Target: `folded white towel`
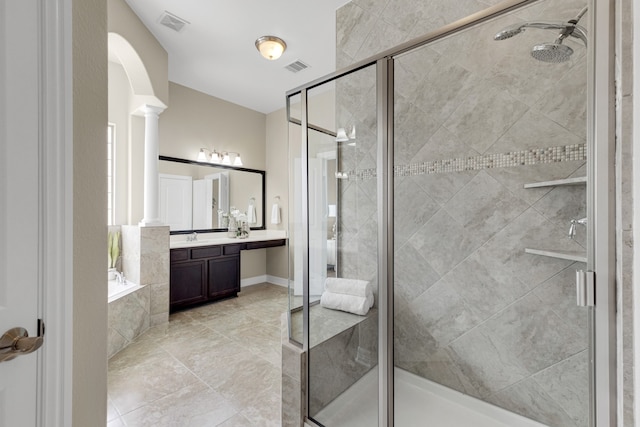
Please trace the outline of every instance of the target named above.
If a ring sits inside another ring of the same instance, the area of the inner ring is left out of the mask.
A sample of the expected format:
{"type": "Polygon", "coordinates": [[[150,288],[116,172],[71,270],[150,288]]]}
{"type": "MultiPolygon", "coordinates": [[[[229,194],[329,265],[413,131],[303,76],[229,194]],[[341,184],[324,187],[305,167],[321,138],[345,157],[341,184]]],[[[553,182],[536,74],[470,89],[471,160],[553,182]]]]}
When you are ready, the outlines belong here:
{"type": "Polygon", "coordinates": [[[321,297],[321,307],[348,312],[359,315],[366,315],[374,303],[374,298],[372,294],[366,297],[333,293],[329,291],[324,291],[321,297]]]}
{"type": "Polygon", "coordinates": [[[272,208],[271,221],[272,224],[280,224],[281,220],[280,215],[280,209],[278,204],[274,203],[272,208]]]}
{"type": "Polygon", "coordinates": [[[247,211],[247,223],[252,224],[258,223],[257,222],[257,216],[255,207],[253,203],[249,203],[247,211]]]}
{"type": "Polygon", "coordinates": [[[325,289],[333,293],[351,295],[363,297],[367,297],[373,294],[372,286],[369,281],[356,279],[334,278],[328,277],[325,281],[325,289]]]}

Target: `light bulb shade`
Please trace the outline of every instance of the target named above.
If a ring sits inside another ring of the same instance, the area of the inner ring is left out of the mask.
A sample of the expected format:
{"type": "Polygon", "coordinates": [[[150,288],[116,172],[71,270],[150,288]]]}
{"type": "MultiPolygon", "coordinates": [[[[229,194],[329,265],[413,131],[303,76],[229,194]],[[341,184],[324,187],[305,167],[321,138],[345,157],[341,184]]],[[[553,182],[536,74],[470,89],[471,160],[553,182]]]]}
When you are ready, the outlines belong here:
{"type": "Polygon", "coordinates": [[[348,139],[356,139],[356,130],[355,125],[351,127],[348,137],[350,138],[348,139]]]}
{"type": "Polygon", "coordinates": [[[220,163],[220,157],[218,153],[214,151],[211,155],[211,163],[220,163]]]}
{"type": "Polygon", "coordinates": [[[277,37],[273,36],[262,36],[257,39],[255,43],[256,47],[263,57],[269,60],[275,60],[279,58],[286,49],[286,43],[281,39],[277,37]]]}
{"type": "Polygon", "coordinates": [[[336,142],[344,142],[349,140],[349,139],[344,128],[338,128],[338,130],[336,136],[336,142]]]}
{"type": "Polygon", "coordinates": [[[227,153],[225,153],[222,160],[222,164],[229,165],[231,164],[229,154],[227,153]]]}
{"type": "Polygon", "coordinates": [[[243,164],[240,155],[238,154],[235,158],[233,164],[235,166],[243,166],[243,164]]]}
{"type": "Polygon", "coordinates": [[[204,149],[200,149],[200,151],[198,155],[197,160],[199,162],[205,162],[207,161],[207,157],[204,151],[204,149]]]}

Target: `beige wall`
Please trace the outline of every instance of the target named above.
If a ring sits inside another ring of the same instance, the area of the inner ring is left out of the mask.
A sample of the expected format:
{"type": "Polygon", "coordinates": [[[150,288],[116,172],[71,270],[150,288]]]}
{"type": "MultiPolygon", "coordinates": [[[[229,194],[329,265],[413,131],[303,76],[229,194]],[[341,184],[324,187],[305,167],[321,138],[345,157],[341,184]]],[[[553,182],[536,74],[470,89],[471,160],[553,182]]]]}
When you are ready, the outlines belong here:
{"type": "Polygon", "coordinates": [[[106,228],[106,154],[105,150],[107,113],[107,12],[105,0],[72,1],[73,129],[73,301],[72,424],[78,427],[104,425],[106,419],[107,379],[107,316],[106,289],[104,285],[106,228]]]}
{"type": "Polygon", "coordinates": [[[200,148],[216,149],[218,151],[233,151],[241,154],[244,167],[265,170],[265,115],[169,81],[169,95],[172,103],[160,117],[160,154],[175,157],[196,160],[200,148]]]}
{"type": "MultiPolygon", "coordinates": [[[[266,206],[267,211],[266,215],[267,229],[274,230],[286,230],[288,225],[289,168],[288,163],[288,126],[285,109],[281,109],[267,115],[266,120],[266,166],[267,170],[266,179],[267,183],[266,206]],[[275,197],[279,197],[281,220],[280,224],[271,224],[271,212],[275,197]]],[[[288,278],[288,253],[287,246],[267,249],[266,274],[277,277],[288,278]]]]}
{"type": "Polygon", "coordinates": [[[129,181],[128,177],[129,143],[129,118],[128,109],[130,100],[132,93],[126,73],[122,65],[112,62],[108,62],[108,119],[109,123],[114,124],[116,129],[115,134],[115,184],[114,189],[115,193],[114,220],[115,225],[128,224],[128,193],[129,181]]]}
{"type": "Polygon", "coordinates": [[[108,31],[119,34],[127,40],[134,48],[144,64],[148,74],[154,91],[154,95],[169,106],[168,77],[168,57],[167,53],[134,13],[129,7],[124,0],[108,0],[108,31]]]}

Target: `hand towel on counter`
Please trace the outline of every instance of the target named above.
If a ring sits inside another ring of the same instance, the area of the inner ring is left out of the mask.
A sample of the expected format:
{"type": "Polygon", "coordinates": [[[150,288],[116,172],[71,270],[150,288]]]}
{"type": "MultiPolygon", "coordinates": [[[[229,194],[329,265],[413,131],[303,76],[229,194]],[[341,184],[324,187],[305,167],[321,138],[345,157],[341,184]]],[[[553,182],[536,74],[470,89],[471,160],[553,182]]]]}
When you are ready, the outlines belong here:
{"type": "Polygon", "coordinates": [[[280,224],[281,220],[280,215],[280,209],[278,204],[274,203],[272,208],[271,221],[272,224],[280,224]]]}
{"type": "Polygon", "coordinates": [[[374,298],[372,294],[366,297],[333,293],[329,291],[324,291],[321,297],[321,306],[325,308],[343,311],[363,316],[367,314],[369,310],[374,304],[374,298]]]}
{"type": "Polygon", "coordinates": [[[325,289],[333,293],[351,295],[363,297],[367,297],[373,295],[372,286],[369,281],[355,279],[335,278],[328,277],[325,281],[325,289]]]}

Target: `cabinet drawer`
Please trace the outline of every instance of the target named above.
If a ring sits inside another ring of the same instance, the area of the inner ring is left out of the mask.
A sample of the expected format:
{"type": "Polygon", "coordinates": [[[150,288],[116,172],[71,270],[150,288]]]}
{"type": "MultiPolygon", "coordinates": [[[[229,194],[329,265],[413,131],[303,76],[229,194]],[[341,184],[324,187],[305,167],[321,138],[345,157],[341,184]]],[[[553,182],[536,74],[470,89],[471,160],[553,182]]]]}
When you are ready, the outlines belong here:
{"type": "Polygon", "coordinates": [[[188,249],[174,249],[170,250],[170,260],[171,262],[178,261],[184,261],[189,259],[188,249]]]}
{"type": "Polygon", "coordinates": [[[221,246],[208,246],[210,247],[195,248],[191,249],[191,259],[197,259],[217,257],[221,255],[221,246]]]}
{"type": "Polygon", "coordinates": [[[223,251],[224,255],[232,255],[239,254],[242,248],[242,244],[235,244],[233,245],[224,245],[223,247],[223,251]]]}
{"type": "Polygon", "coordinates": [[[251,242],[247,242],[246,247],[247,250],[254,249],[258,249],[274,247],[283,246],[286,244],[286,239],[280,239],[276,240],[261,241],[251,242]]]}

